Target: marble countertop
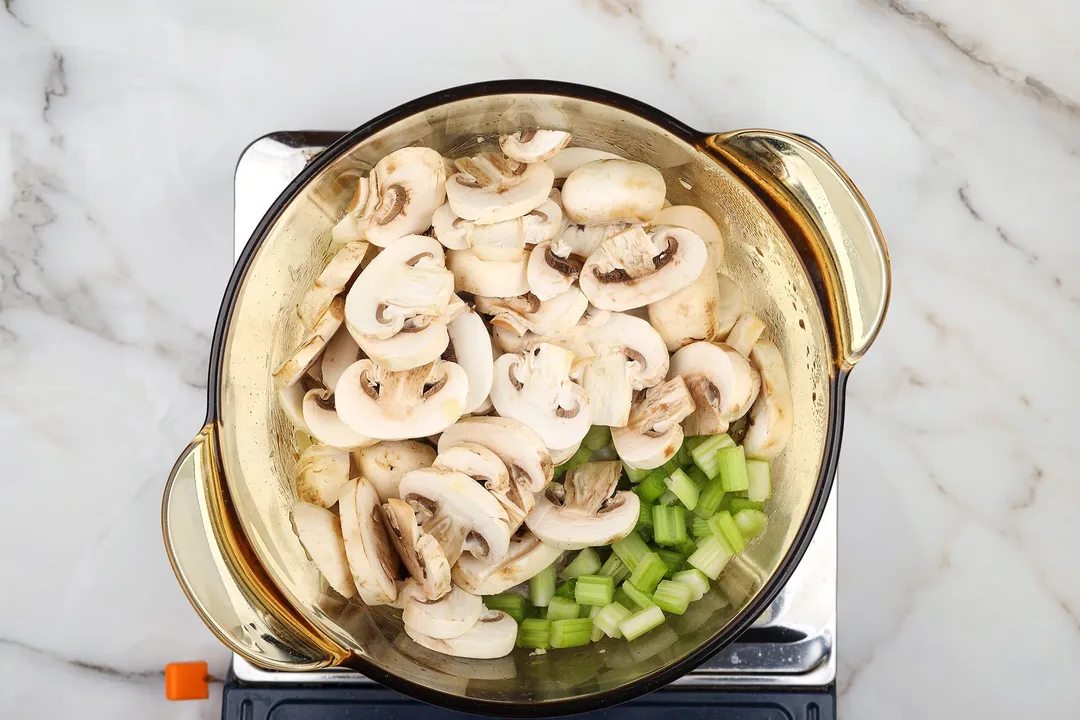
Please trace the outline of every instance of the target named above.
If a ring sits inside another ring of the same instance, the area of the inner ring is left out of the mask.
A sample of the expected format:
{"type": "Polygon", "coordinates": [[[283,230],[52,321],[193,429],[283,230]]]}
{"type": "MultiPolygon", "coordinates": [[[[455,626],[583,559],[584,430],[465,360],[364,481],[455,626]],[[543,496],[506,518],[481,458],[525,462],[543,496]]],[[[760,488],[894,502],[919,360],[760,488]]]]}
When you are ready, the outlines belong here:
{"type": "Polygon", "coordinates": [[[229,656],[190,609],[168,567],[160,541],[159,504],[164,477],[203,419],[208,341],[231,262],[231,185],[234,160],[249,140],[277,128],[349,128],[412,97],[444,87],[494,77],[544,77],[597,85],[635,96],[705,130],[766,126],[805,132],[829,147],[867,195],[890,242],[894,294],[883,334],[852,376],[840,476],[840,707],[843,718],[1061,717],[1075,714],[1080,698],[1080,521],[1076,408],[1080,403],[1080,253],[1075,214],[1080,192],[1080,11],[1063,0],[965,2],[961,0],[744,0],[547,2],[541,19],[503,2],[346,3],[222,2],[61,3],[55,0],[5,0],[0,17],[0,446],[4,461],[0,534],[0,686],[6,717],[215,718],[216,703],[165,704],[161,668],[171,660],[206,659],[221,678],[229,656]]]}

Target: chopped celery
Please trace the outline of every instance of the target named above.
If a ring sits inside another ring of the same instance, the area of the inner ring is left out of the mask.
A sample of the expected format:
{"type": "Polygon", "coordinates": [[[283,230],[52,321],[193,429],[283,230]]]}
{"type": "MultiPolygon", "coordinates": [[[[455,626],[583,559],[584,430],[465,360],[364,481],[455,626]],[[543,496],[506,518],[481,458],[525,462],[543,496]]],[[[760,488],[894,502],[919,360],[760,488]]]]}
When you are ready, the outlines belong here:
{"type": "Polygon", "coordinates": [[[615,586],[615,581],[611,576],[590,575],[578,577],[575,595],[575,599],[579,605],[598,606],[603,606],[612,602],[615,586]]]}
{"type": "Polygon", "coordinates": [[[768,500],[771,495],[770,466],[768,461],[753,459],[746,459],[746,468],[748,479],[747,498],[752,501],[761,502],[768,500]]]}
{"type": "Polygon", "coordinates": [[[594,548],[585,548],[578,553],[575,557],[563,570],[559,577],[565,579],[574,578],[583,575],[589,575],[594,574],[601,568],[601,562],[598,554],[594,548]]]}
{"type": "Polygon", "coordinates": [[[643,536],[651,537],[654,533],[654,527],[653,506],[645,503],[640,503],[638,520],[635,529],[643,536]]]}
{"type": "Polygon", "coordinates": [[[745,541],[742,533],[738,526],[729,512],[725,510],[719,512],[709,520],[709,524],[714,534],[724,541],[728,548],[734,553],[741,552],[745,547],[745,541]]]}
{"type": "Polygon", "coordinates": [[[651,472],[648,470],[638,469],[632,467],[623,460],[623,468],[630,481],[635,484],[640,482],[651,472]]]}
{"type": "Polygon", "coordinates": [[[708,524],[708,520],[700,517],[694,516],[691,533],[695,538],[706,537],[712,533],[711,529],[708,524]]]}
{"type": "Polygon", "coordinates": [[[697,551],[697,543],[692,539],[688,538],[682,542],[676,545],[675,548],[681,555],[687,557],[697,551]]]}
{"type": "Polygon", "coordinates": [[[688,585],[663,579],[658,585],[653,595],[656,605],[666,612],[681,615],[685,612],[693,596],[693,591],[688,585]]]}
{"type": "Polygon", "coordinates": [[[618,602],[613,602],[602,608],[592,619],[594,627],[599,629],[606,635],[613,638],[621,638],[622,634],[618,626],[619,623],[632,615],[632,612],[626,607],[618,602]]]}
{"type": "Polygon", "coordinates": [[[651,630],[663,624],[665,617],[663,611],[658,607],[654,605],[639,611],[619,622],[619,628],[626,640],[633,640],[651,630]]]}
{"type": "Polygon", "coordinates": [[[584,646],[590,643],[592,628],[592,620],[588,618],[578,618],[574,619],[564,619],[552,621],[550,629],[550,644],[552,648],[564,648],[584,646]]]}
{"type": "Polygon", "coordinates": [[[667,491],[667,486],[665,482],[666,474],[659,470],[654,470],[640,482],[635,486],[634,491],[643,503],[653,503],[667,491]]]}
{"type": "Polygon", "coordinates": [[[592,426],[583,439],[582,445],[592,451],[596,451],[602,449],[608,445],[611,440],[611,436],[610,429],[605,426],[592,426]]]}
{"type": "Polygon", "coordinates": [[[614,552],[604,563],[600,569],[598,574],[602,576],[609,576],[613,578],[616,585],[620,584],[630,575],[630,570],[614,552]]]}
{"type": "Polygon", "coordinates": [[[483,602],[486,607],[492,610],[502,611],[514,619],[518,623],[525,619],[527,609],[525,596],[515,593],[503,593],[505,594],[493,595],[483,597],[483,602]]]}
{"type": "Polygon", "coordinates": [[[617,588],[614,594],[613,601],[624,606],[631,609],[639,607],[634,599],[630,597],[624,589],[627,584],[625,581],[621,586],[617,588]]]}
{"type": "Polygon", "coordinates": [[[698,502],[699,494],[698,488],[684,471],[677,469],[666,481],[667,489],[673,493],[688,510],[693,510],[698,502]]]}
{"type": "Polygon", "coordinates": [[[767,517],[765,513],[759,510],[749,509],[745,509],[737,512],[733,515],[733,521],[747,541],[755,537],[765,530],[767,523],[767,517]]]}
{"type": "Polygon", "coordinates": [[[632,585],[643,592],[651,593],[662,579],[667,571],[667,567],[661,558],[654,551],[645,555],[631,574],[628,581],[632,585]]]}
{"type": "Polygon", "coordinates": [[[685,471],[688,476],[698,489],[699,491],[703,490],[709,481],[708,476],[699,468],[695,465],[688,467],[685,471]]]}
{"type": "Polygon", "coordinates": [[[708,440],[709,436],[694,436],[686,439],[683,443],[689,447],[691,451],[700,445],[708,440]]]}
{"type": "MultiPolygon", "coordinates": [[[[639,608],[644,608],[655,604],[649,593],[643,591],[635,587],[628,579],[620,588],[627,597],[632,605],[639,608]]],[[[616,601],[623,602],[618,597],[618,593],[616,593],[616,601]]]]}
{"type": "Polygon", "coordinates": [[[601,640],[604,635],[603,631],[597,626],[595,620],[602,610],[604,606],[591,606],[590,611],[588,615],[589,619],[593,620],[593,624],[590,636],[590,641],[595,643],[601,640]]]}
{"type": "Polygon", "coordinates": [[[678,552],[661,548],[653,550],[662,560],[668,569],[664,576],[665,578],[669,578],[677,571],[681,569],[685,561],[685,556],[678,552]]]}
{"type": "Polygon", "coordinates": [[[719,475],[709,480],[706,486],[699,494],[699,499],[694,511],[698,517],[706,519],[710,518],[716,511],[719,507],[725,496],[722,479],[719,475]]]}
{"type": "Polygon", "coordinates": [[[666,462],[658,469],[662,471],[665,477],[670,476],[675,470],[679,469],[679,465],[672,459],[666,462]]]}
{"type": "Polygon", "coordinates": [[[717,454],[719,450],[734,445],[734,441],[727,434],[723,434],[710,437],[696,446],[691,453],[695,465],[699,467],[708,477],[712,478],[716,477],[719,471],[719,462],[717,454]]]}
{"type": "Polygon", "coordinates": [[[678,496],[670,490],[666,490],[658,499],[657,504],[663,506],[672,506],[679,502],[678,496]]]}
{"type": "Polygon", "coordinates": [[[728,509],[733,515],[742,510],[756,510],[761,511],[764,507],[764,502],[751,500],[739,497],[732,497],[728,504],[728,509]]]}
{"type": "Polygon", "coordinates": [[[655,506],[653,510],[654,540],[658,545],[675,546],[687,539],[684,510],[681,506],[655,506]]]}
{"type": "Polygon", "coordinates": [[[557,585],[555,593],[555,597],[569,598],[572,599],[574,598],[577,579],[572,577],[571,579],[563,582],[557,585]]]}
{"type": "Polygon", "coordinates": [[[529,590],[530,600],[535,607],[547,607],[550,600],[554,595],[555,591],[555,567],[552,565],[539,572],[536,576],[529,580],[529,590]]]}
{"type": "Polygon", "coordinates": [[[649,552],[648,546],[641,536],[634,532],[632,532],[626,537],[612,543],[612,549],[622,562],[632,571],[637,565],[641,558],[649,552]]]}
{"type": "Polygon", "coordinates": [[[539,648],[546,649],[550,647],[551,621],[545,619],[527,618],[519,624],[519,629],[517,639],[517,646],[525,648],[539,648]]]}
{"type": "Polygon", "coordinates": [[[673,459],[676,464],[681,467],[686,467],[692,464],[693,460],[692,455],[692,449],[688,442],[684,442],[676,454],[673,459]]]}
{"type": "Polygon", "coordinates": [[[709,589],[709,580],[701,570],[692,567],[692,569],[681,571],[674,574],[671,579],[675,582],[684,584],[691,588],[692,592],[692,601],[700,600],[709,589]]]}
{"type": "Polygon", "coordinates": [[[573,468],[589,462],[591,456],[593,450],[583,444],[565,464],[569,465],[573,468]]]}
{"type": "Polygon", "coordinates": [[[725,492],[731,492],[743,491],[748,488],[749,482],[747,474],[744,451],[740,445],[719,450],[717,454],[719,462],[719,472],[725,492]]]}
{"type": "Polygon", "coordinates": [[[556,596],[551,599],[547,609],[546,619],[552,621],[579,618],[580,606],[573,600],[568,598],[556,596]]]}
{"type": "Polygon", "coordinates": [[[724,544],[714,535],[703,539],[699,544],[697,551],[688,557],[687,562],[691,566],[700,570],[712,580],[716,580],[733,555],[724,544]]]}

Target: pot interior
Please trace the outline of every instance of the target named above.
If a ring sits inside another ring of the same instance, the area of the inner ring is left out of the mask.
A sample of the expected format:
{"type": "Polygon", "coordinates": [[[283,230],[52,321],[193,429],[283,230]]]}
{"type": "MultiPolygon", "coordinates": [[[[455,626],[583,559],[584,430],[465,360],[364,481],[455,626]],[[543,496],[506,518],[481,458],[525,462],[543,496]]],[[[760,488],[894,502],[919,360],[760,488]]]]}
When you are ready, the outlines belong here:
{"type": "Polygon", "coordinates": [[[702,150],[688,130],[662,117],[647,117],[597,101],[548,94],[502,94],[461,99],[383,122],[312,176],[272,223],[254,253],[236,295],[224,345],[217,396],[221,454],[227,490],[253,552],[286,597],[308,621],[355,654],[354,664],[376,679],[391,675],[436,692],[506,704],[575,700],[625,687],[674,665],[731,629],[781,566],[805,521],[819,481],[827,437],[837,419],[830,416],[833,369],[824,318],[807,271],[778,224],[750,190],[702,150]],[[768,502],[768,530],[727,566],[715,588],[684,615],[632,643],[611,639],[584,648],[534,655],[519,650],[509,657],[488,661],[459,660],[424,650],[406,637],[393,610],[344,601],[326,586],[293,532],[288,511],[297,498],[291,478],[300,447],[295,431],[277,404],[270,372],[297,347],[303,333],[294,308],[331,256],[331,229],[344,212],[356,182],[341,179],[345,171],[370,169],[386,152],[421,143],[454,158],[497,146],[498,133],[530,125],[571,130],[575,145],[604,149],[661,168],[672,204],[694,203],[711,214],[726,234],[726,256],[721,270],[743,287],[748,307],[766,321],[768,335],[783,351],[793,391],[795,419],[791,442],[773,465],[774,497],[768,502]]]}

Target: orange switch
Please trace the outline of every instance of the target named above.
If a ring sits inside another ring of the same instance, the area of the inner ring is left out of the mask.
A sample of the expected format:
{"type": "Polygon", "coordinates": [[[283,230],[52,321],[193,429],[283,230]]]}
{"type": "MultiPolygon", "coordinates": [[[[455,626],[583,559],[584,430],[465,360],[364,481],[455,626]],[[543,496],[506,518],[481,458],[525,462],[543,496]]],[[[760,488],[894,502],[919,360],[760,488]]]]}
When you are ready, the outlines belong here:
{"type": "Polygon", "coordinates": [[[174,701],[204,699],[208,698],[208,667],[206,662],[179,662],[167,664],[165,670],[165,693],[168,700],[174,701]]]}

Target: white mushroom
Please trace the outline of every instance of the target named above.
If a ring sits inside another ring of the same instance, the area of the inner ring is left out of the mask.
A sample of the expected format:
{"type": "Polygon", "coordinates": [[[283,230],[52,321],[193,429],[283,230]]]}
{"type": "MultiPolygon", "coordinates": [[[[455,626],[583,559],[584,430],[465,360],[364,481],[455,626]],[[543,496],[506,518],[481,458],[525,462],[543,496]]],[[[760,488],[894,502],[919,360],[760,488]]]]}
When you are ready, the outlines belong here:
{"type": "Polygon", "coordinates": [[[524,490],[532,493],[539,492],[552,479],[553,467],[551,457],[541,438],[532,428],[519,421],[504,417],[472,417],[462,419],[444,431],[439,439],[438,448],[441,453],[456,445],[463,443],[475,443],[488,448],[501,459],[509,472],[511,481],[520,483],[524,490]]]}
{"type": "Polygon", "coordinates": [[[583,439],[591,426],[590,400],[582,388],[570,380],[569,375],[574,358],[574,353],[563,347],[548,343],[541,343],[523,355],[505,354],[496,360],[491,395],[492,402],[500,415],[529,424],[549,448],[566,448],[583,439]]]}
{"type": "Polygon", "coordinates": [[[590,399],[593,424],[620,427],[626,425],[629,419],[634,392],[659,383],[667,375],[669,360],[665,344],[655,329],[645,320],[620,313],[612,313],[605,321],[585,327],[582,332],[592,351],[592,357],[581,364],[580,383],[590,399]]]}
{"type": "Polygon", "coordinates": [[[463,412],[468,391],[468,380],[465,372],[458,364],[440,360],[420,367],[402,371],[390,371],[369,360],[360,360],[349,367],[339,380],[335,395],[338,414],[343,422],[354,431],[381,440],[397,440],[422,437],[440,432],[457,420],[463,412]]]}
{"type": "Polygon", "coordinates": [[[547,160],[559,153],[571,141],[571,134],[565,131],[551,130],[522,130],[509,135],[501,136],[499,141],[501,149],[506,156],[514,160],[525,163],[533,163],[547,160]]]}
{"type": "Polygon", "coordinates": [[[699,235],[705,244],[708,251],[710,267],[715,271],[720,267],[724,257],[725,245],[723,234],[716,222],[708,213],[698,207],[690,205],[679,205],[664,208],[651,220],[649,229],[664,225],[676,226],[688,229],[699,235]]]}
{"type": "Polygon", "coordinates": [[[432,651],[461,658],[488,659],[500,658],[513,651],[517,635],[517,623],[508,615],[499,611],[485,611],[469,631],[458,637],[447,639],[438,639],[427,636],[405,626],[406,633],[416,643],[432,651]]]}
{"type": "Polygon", "coordinates": [[[395,578],[397,563],[378,511],[379,501],[375,488],[362,477],[349,481],[344,485],[339,500],[339,511],[346,554],[354,583],[361,598],[368,605],[384,605],[394,601],[397,593],[395,578]]]}
{"type": "Polygon", "coordinates": [[[521,335],[529,331],[540,335],[557,336],[567,332],[577,324],[584,314],[589,304],[588,300],[578,287],[572,287],[564,292],[546,301],[540,301],[535,295],[527,294],[515,297],[495,297],[479,296],[475,298],[477,311],[493,316],[491,322],[493,327],[506,327],[521,335]]]}
{"type": "Polygon", "coordinates": [[[758,340],[750,354],[750,360],[759,372],[761,380],[761,391],[750,411],[749,426],[743,441],[746,456],[770,460],[776,457],[786,445],[792,431],[794,418],[793,401],[788,377],[781,352],[771,341],[758,340]]]}
{"type": "Polygon", "coordinates": [[[557,466],[566,462],[581,448],[581,443],[579,442],[566,448],[558,449],[551,449],[551,455],[553,464],[557,466]]]}
{"type": "Polygon", "coordinates": [[[299,502],[292,507],[293,524],[300,541],[320,572],[335,591],[346,598],[350,598],[356,594],[356,587],[351,576],[345,550],[341,527],[338,516],[318,505],[304,502],[299,502]]]}
{"type": "Polygon", "coordinates": [[[446,265],[453,273],[457,290],[477,295],[504,297],[520,295],[529,291],[527,276],[528,251],[518,260],[502,262],[498,261],[483,261],[470,250],[452,250],[447,252],[446,265]]]}
{"type": "Polygon", "coordinates": [[[339,330],[327,345],[322,355],[321,362],[322,383],[328,389],[333,391],[341,375],[349,365],[366,356],[348,330],[344,328],[339,330]]]}
{"type": "Polygon", "coordinates": [[[684,432],[680,423],[694,411],[695,407],[692,397],[682,377],[678,376],[647,390],[643,398],[634,403],[627,426],[612,429],[612,439],[619,458],[630,467],[649,470],[659,467],[675,456],[683,442],[684,432]]]}
{"type": "Polygon", "coordinates": [[[473,253],[482,261],[510,262],[519,260],[523,257],[526,237],[524,224],[521,217],[515,219],[487,225],[475,225],[468,230],[467,238],[473,253]]]}
{"type": "Polygon", "coordinates": [[[289,386],[299,382],[320,356],[327,344],[341,326],[344,319],[345,301],[340,298],[335,298],[327,309],[319,318],[299,349],[273,372],[273,377],[278,387],[289,386]]]}
{"type": "Polygon", "coordinates": [[[402,616],[402,621],[407,629],[422,635],[437,639],[449,639],[458,637],[468,632],[479,619],[484,609],[483,601],[480,596],[472,594],[457,587],[451,587],[450,592],[437,600],[431,601],[412,592],[405,603],[402,616]]]}
{"type": "Polygon", "coordinates": [[[446,249],[461,250],[469,248],[468,231],[474,224],[455,215],[450,205],[446,203],[438,208],[433,215],[432,222],[432,228],[436,238],[446,249]]]}
{"type": "Polygon", "coordinates": [[[382,517],[387,533],[404,565],[429,600],[438,600],[451,590],[451,569],[441,545],[435,537],[424,532],[418,524],[415,510],[408,502],[395,498],[390,498],[382,506],[382,517]]]}
{"type": "Polygon", "coordinates": [[[343,292],[348,284],[357,273],[369,248],[369,243],[361,241],[349,242],[337,252],[317,278],[314,284],[301,300],[297,307],[298,316],[305,327],[312,327],[317,319],[325,312],[336,297],[343,292]]]}
{"type": "Polygon", "coordinates": [[[452,570],[453,582],[476,595],[490,595],[502,593],[528,580],[557,561],[564,551],[554,546],[543,542],[524,526],[512,537],[506,557],[496,563],[486,563],[471,556],[463,556],[452,570]]]}
{"type": "Polygon", "coordinates": [[[430,468],[409,472],[402,478],[399,488],[402,499],[409,503],[418,514],[423,532],[436,537],[442,549],[451,568],[464,552],[495,563],[504,556],[508,548],[510,533],[507,524],[507,515],[497,500],[472,478],[462,473],[430,468]]]}
{"type": "Polygon", "coordinates": [[[494,153],[483,153],[477,157],[460,159],[455,162],[459,172],[448,179],[446,187],[447,198],[456,215],[479,224],[490,224],[520,217],[542,204],[547,199],[555,178],[550,168],[544,163],[523,164],[494,153]]]}
{"type": "Polygon", "coordinates": [[[399,239],[373,259],[363,271],[348,293],[345,305],[345,322],[350,332],[363,348],[365,338],[388,339],[401,332],[415,332],[440,319],[454,292],[454,275],[444,266],[444,249],[435,239],[419,235],[410,235],[399,239]]]}
{"type": "Polygon", "coordinates": [[[314,388],[306,393],[303,402],[303,415],[310,434],[321,443],[338,448],[349,449],[363,448],[374,444],[378,440],[357,432],[343,422],[336,408],[338,395],[324,388],[314,388]]]}
{"type": "Polygon", "coordinates": [[[600,247],[604,240],[631,227],[629,223],[612,223],[601,225],[585,226],[574,224],[568,225],[552,243],[552,250],[558,256],[564,258],[579,257],[583,260],[587,258],[600,247]]]}
{"type": "Polygon", "coordinates": [[[377,339],[366,336],[354,336],[366,356],[383,368],[393,371],[404,371],[419,367],[435,361],[447,350],[449,339],[446,316],[441,316],[422,329],[399,333],[388,339],[377,339]]]}
{"type": "Polygon", "coordinates": [[[533,250],[528,261],[526,276],[530,292],[541,301],[546,301],[570,289],[579,276],[583,262],[571,257],[561,257],[554,252],[551,241],[538,244],[533,250]]]}
{"type": "Polygon", "coordinates": [[[307,448],[300,456],[297,462],[294,473],[297,495],[300,501],[330,508],[337,502],[342,488],[350,476],[350,456],[348,451],[325,445],[314,444],[307,448]]]}
{"type": "Polygon", "coordinates": [[[743,313],[725,338],[725,343],[745,357],[749,357],[752,351],[765,329],[765,323],[753,313],[743,313]]]}
{"type": "Polygon", "coordinates": [[[710,435],[726,432],[730,423],[745,414],[757,396],[760,386],[759,374],[742,355],[723,343],[696,342],[684,347],[671,356],[669,378],[682,375],[693,398],[696,410],[683,422],[686,435],[710,435]]]}
{"type": "Polygon", "coordinates": [[[436,237],[446,248],[455,250],[472,249],[479,258],[489,261],[510,261],[519,259],[525,245],[535,245],[555,238],[563,231],[563,213],[557,202],[548,198],[536,208],[518,218],[488,225],[481,225],[456,217],[448,205],[441,206],[433,218],[433,227],[436,237]]]}
{"type": "Polygon", "coordinates": [[[425,443],[414,440],[403,440],[399,441],[381,441],[370,447],[355,451],[352,455],[359,473],[375,487],[382,502],[399,497],[398,486],[404,474],[413,470],[429,467],[433,464],[436,456],[435,450],[425,443]]]}
{"type": "Polygon", "coordinates": [[[361,218],[369,215],[376,200],[372,191],[372,182],[355,170],[349,170],[344,172],[337,178],[337,182],[342,182],[354,176],[358,182],[353,196],[347,206],[345,216],[337,222],[332,230],[332,237],[333,245],[339,246],[358,241],[364,242],[360,226],[361,218]]]}
{"type": "Polygon", "coordinates": [[[546,162],[554,172],[555,179],[564,179],[580,166],[594,161],[611,159],[622,160],[621,156],[606,151],[582,147],[567,147],[557,153],[546,162]]]}
{"type": "Polygon", "coordinates": [[[670,295],[689,284],[701,274],[707,259],[707,253],[700,237],[691,231],[681,228],[665,226],[648,235],[639,227],[633,227],[604,240],[600,248],[591,255],[584,265],[579,281],[581,288],[592,304],[601,309],[624,310],[641,307],[670,295]]]}
{"type": "Polygon", "coordinates": [[[469,311],[448,324],[449,345],[442,358],[456,363],[462,367],[468,379],[468,392],[462,414],[472,413],[480,409],[488,398],[492,382],[494,357],[490,337],[482,318],[474,312],[469,311]]]}
{"type": "Polygon", "coordinates": [[[586,225],[595,225],[616,222],[642,223],[651,221],[662,208],[666,194],[665,180],[658,169],[643,163],[619,159],[591,161],[576,168],[566,179],[562,188],[562,202],[565,213],[571,222],[586,225]]]}
{"type": "Polygon", "coordinates": [[[608,545],[628,535],[636,524],[639,512],[639,497],[631,491],[614,492],[623,468],[618,461],[587,462],[568,472],[564,484],[551,483],[539,497],[535,508],[525,520],[529,528],[542,542],[567,550],[608,545]]]}
{"type": "Polygon", "coordinates": [[[475,443],[463,442],[446,448],[440,452],[434,464],[436,468],[455,471],[467,475],[483,485],[502,506],[506,513],[508,526],[511,532],[515,531],[535,504],[534,494],[521,486],[517,479],[512,484],[508,468],[503,461],[490,449],[475,443]]]}
{"type": "Polygon", "coordinates": [[[303,400],[307,391],[311,389],[305,382],[300,382],[282,387],[277,390],[279,404],[289,421],[297,428],[310,435],[310,431],[303,417],[303,400]]]}
{"type": "Polygon", "coordinates": [[[397,592],[397,596],[394,601],[390,606],[398,610],[404,610],[405,606],[409,599],[413,597],[426,598],[423,589],[415,578],[409,576],[406,580],[396,582],[397,592]]]}

